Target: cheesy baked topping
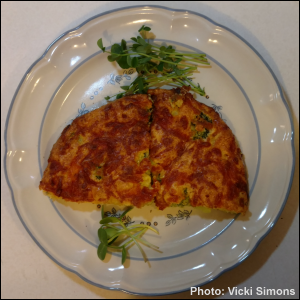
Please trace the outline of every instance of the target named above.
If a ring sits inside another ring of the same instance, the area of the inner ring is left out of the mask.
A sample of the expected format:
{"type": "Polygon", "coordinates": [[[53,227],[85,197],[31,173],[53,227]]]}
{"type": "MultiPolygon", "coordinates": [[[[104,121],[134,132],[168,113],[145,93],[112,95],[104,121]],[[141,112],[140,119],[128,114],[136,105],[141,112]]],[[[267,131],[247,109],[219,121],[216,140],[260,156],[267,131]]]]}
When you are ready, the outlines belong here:
{"type": "Polygon", "coordinates": [[[40,186],[50,197],[76,202],[92,202],[104,204],[129,205],[140,207],[152,203],[154,199],[158,208],[189,206],[223,210],[234,213],[245,213],[248,208],[248,186],[246,169],[241,151],[231,130],[213,109],[195,100],[187,87],[170,90],[160,89],[148,90],[148,95],[137,95],[127,96],[77,118],[65,128],[52,150],[40,186]]]}
{"type": "Polygon", "coordinates": [[[210,107],[196,101],[186,87],[181,89],[165,90],[158,89],[149,91],[154,102],[153,120],[151,130],[150,159],[154,162],[152,166],[153,184],[158,191],[156,198],[156,204],[160,210],[170,206],[183,206],[187,205],[222,210],[234,213],[245,213],[248,208],[248,186],[246,169],[241,151],[231,130],[215,111],[210,107]],[[175,105],[178,113],[174,114],[175,105]]]}
{"type": "Polygon", "coordinates": [[[150,135],[149,118],[151,114],[152,104],[147,95],[135,95],[122,98],[77,118],[68,126],[64,130],[52,150],[39,189],[46,191],[53,199],[58,198],[74,202],[92,202],[104,204],[129,205],[140,207],[153,201],[155,192],[151,186],[151,163],[149,159],[150,135]]]}

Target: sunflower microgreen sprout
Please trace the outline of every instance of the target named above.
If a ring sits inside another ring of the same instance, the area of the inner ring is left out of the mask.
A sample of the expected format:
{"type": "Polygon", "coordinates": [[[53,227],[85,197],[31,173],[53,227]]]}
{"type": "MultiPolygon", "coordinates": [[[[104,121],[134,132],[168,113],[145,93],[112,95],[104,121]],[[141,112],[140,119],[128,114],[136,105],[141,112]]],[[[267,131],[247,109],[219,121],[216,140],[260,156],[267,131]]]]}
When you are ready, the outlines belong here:
{"type": "Polygon", "coordinates": [[[104,206],[102,206],[101,214],[103,219],[100,222],[101,226],[98,231],[98,235],[100,242],[97,251],[98,256],[100,260],[104,260],[106,256],[108,249],[117,250],[121,251],[122,255],[122,265],[126,261],[127,253],[126,248],[130,246],[133,242],[138,247],[142,254],[145,262],[148,261],[145,254],[139,243],[141,243],[153,249],[158,249],[160,248],[141,238],[141,237],[148,229],[158,234],[157,230],[147,225],[143,224],[138,224],[127,226],[121,221],[126,215],[133,207],[128,208],[118,217],[105,217],[104,212],[104,206]],[[113,244],[121,235],[124,239],[122,244],[117,246],[113,244]]]}
{"type": "Polygon", "coordinates": [[[105,97],[108,101],[114,98],[118,99],[127,95],[137,94],[145,94],[149,88],[159,87],[163,85],[171,85],[175,87],[190,86],[191,90],[202,96],[206,96],[205,89],[200,87],[199,83],[195,84],[192,80],[193,72],[196,71],[199,64],[210,65],[204,53],[189,53],[177,52],[173,45],[164,46],[160,46],[149,43],[149,39],[145,39],[146,33],[152,30],[150,27],[143,25],[139,30],[139,36],[130,38],[134,43],[127,46],[127,43],[123,38],[120,44],[113,44],[109,52],[103,45],[102,37],[98,40],[97,44],[102,51],[109,54],[107,59],[111,62],[116,62],[123,69],[135,68],[138,74],[137,78],[130,85],[121,86],[123,91],[115,95],[105,97]]]}

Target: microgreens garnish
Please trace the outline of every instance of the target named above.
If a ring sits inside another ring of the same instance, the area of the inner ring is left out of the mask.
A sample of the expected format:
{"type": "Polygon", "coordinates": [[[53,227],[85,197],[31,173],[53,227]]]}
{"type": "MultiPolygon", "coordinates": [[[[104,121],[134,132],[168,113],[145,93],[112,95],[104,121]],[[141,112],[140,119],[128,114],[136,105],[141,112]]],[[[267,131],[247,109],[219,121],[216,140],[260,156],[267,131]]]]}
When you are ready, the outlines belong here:
{"type": "Polygon", "coordinates": [[[122,220],[129,211],[133,209],[133,207],[130,207],[121,214],[120,217],[104,217],[104,204],[101,211],[102,219],[100,222],[101,226],[98,231],[98,235],[100,242],[97,252],[98,256],[100,260],[104,260],[108,249],[109,248],[121,251],[122,253],[122,264],[124,264],[127,256],[126,247],[128,247],[134,242],[142,253],[145,263],[147,259],[145,254],[139,243],[141,243],[153,249],[158,249],[158,247],[141,238],[141,237],[148,229],[158,234],[157,230],[147,225],[141,224],[133,225],[126,227],[122,220]],[[127,236],[122,245],[116,246],[112,244],[121,236],[125,237],[127,236]],[[128,237],[130,239],[127,241],[128,237]]]}
{"type": "Polygon", "coordinates": [[[173,45],[165,46],[158,46],[150,43],[144,38],[147,32],[151,31],[150,27],[143,25],[139,30],[140,36],[130,38],[134,43],[128,46],[123,38],[120,44],[112,44],[111,51],[107,51],[103,44],[101,37],[97,43],[100,49],[104,52],[109,53],[108,60],[111,62],[116,61],[122,69],[135,68],[139,76],[129,85],[120,87],[125,91],[116,95],[104,98],[108,101],[115,97],[117,99],[124,96],[139,93],[146,93],[149,88],[157,87],[170,84],[176,87],[191,86],[191,90],[205,97],[205,89],[198,84],[193,83],[192,78],[193,72],[197,70],[198,64],[210,65],[204,53],[185,53],[177,52],[173,45]]]}

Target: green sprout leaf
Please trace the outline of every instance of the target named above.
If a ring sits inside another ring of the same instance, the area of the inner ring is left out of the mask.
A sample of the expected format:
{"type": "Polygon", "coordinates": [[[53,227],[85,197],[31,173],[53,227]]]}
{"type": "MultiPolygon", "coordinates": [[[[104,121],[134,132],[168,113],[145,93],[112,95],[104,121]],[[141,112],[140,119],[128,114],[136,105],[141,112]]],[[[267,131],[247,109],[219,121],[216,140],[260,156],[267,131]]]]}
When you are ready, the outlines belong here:
{"type": "Polygon", "coordinates": [[[132,59],[130,55],[128,55],[127,58],[127,64],[130,66],[132,66],[132,59]]]}
{"type": "Polygon", "coordinates": [[[119,232],[117,228],[114,228],[110,227],[105,229],[107,234],[107,239],[108,245],[110,245],[117,239],[119,235],[118,232],[119,232]]]}
{"type": "Polygon", "coordinates": [[[127,62],[127,58],[126,56],[122,56],[120,57],[116,60],[118,64],[122,69],[126,69],[130,68],[130,66],[127,62]]]}
{"type": "Polygon", "coordinates": [[[146,42],[142,37],[138,36],[137,38],[137,42],[141,45],[145,46],[147,43],[146,42]]]}
{"type": "Polygon", "coordinates": [[[104,52],[105,52],[105,47],[103,47],[103,45],[102,38],[100,38],[97,42],[98,47],[104,52]]]}
{"type": "Polygon", "coordinates": [[[144,57],[146,58],[139,59],[139,64],[144,64],[152,59],[151,57],[144,57]]]}
{"type": "Polygon", "coordinates": [[[113,44],[111,48],[111,53],[120,54],[122,53],[122,47],[118,44],[113,44]]]}
{"type": "Polygon", "coordinates": [[[123,38],[121,42],[121,47],[123,51],[127,49],[127,47],[126,42],[123,38]]]}
{"type": "Polygon", "coordinates": [[[106,237],[108,241],[110,239],[118,232],[118,229],[117,228],[109,227],[111,228],[106,228],[105,231],[107,235],[106,237]]]}
{"type": "Polygon", "coordinates": [[[159,87],[163,85],[171,85],[174,87],[180,87],[189,86],[192,91],[198,93],[201,97],[206,95],[205,89],[201,87],[199,83],[194,83],[192,79],[193,72],[195,72],[200,65],[210,65],[204,53],[186,53],[177,51],[174,45],[165,45],[157,46],[156,44],[150,43],[145,38],[145,33],[151,30],[150,26],[142,25],[139,30],[140,35],[131,38],[132,42],[127,44],[125,39],[121,40],[120,44],[113,44],[110,51],[106,51],[101,38],[97,42],[98,46],[104,51],[109,53],[108,58],[110,62],[116,61],[119,66],[123,69],[135,68],[139,76],[129,85],[125,88],[121,87],[125,92],[111,96],[106,100],[117,99],[121,96],[142,93],[146,93],[149,88],[159,87]]]}
{"type": "Polygon", "coordinates": [[[158,71],[162,72],[164,67],[164,63],[162,62],[160,62],[157,67],[158,71]]]}
{"type": "Polygon", "coordinates": [[[98,247],[97,252],[97,256],[98,254],[99,259],[103,261],[105,258],[107,251],[107,245],[101,243],[98,247]]]}
{"type": "Polygon", "coordinates": [[[143,93],[144,85],[143,81],[141,77],[138,77],[138,81],[137,79],[138,84],[138,88],[140,93],[143,93]]]}
{"type": "Polygon", "coordinates": [[[147,45],[141,45],[143,46],[139,46],[136,48],[136,52],[141,53],[145,53],[146,55],[147,51],[149,51],[149,47],[145,46],[147,45]]]}
{"type": "Polygon", "coordinates": [[[139,62],[137,57],[133,57],[131,64],[132,67],[135,68],[139,65],[139,62]]]}
{"type": "Polygon", "coordinates": [[[146,25],[142,25],[142,27],[137,31],[139,32],[143,31],[145,26],[146,25]]]}
{"type": "Polygon", "coordinates": [[[124,93],[120,93],[116,95],[116,99],[119,99],[123,97],[124,95],[124,93]]]}
{"type": "Polygon", "coordinates": [[[108,61],[112,62],[116,60],[119,56],[120,55],[115,54],[111,54],[113,55],[110,55],[107,57],[108,61]]]}
{"type": "MultiPolygon", "coordinates": [[[[102,206],[101,215],[102,213],[102,219],[100,222],[101,226],[98,231],[98,235],[100,242],[97,251],[98,258],[104,261],[108,248],[114,249],[122,252],[122,265],[126,260],[127,254],[126,247],[129,246],[134,242],[142,254],[144,261],[147,261],[146,255],[139,243],[156,250],[160,248],[141,238],[142,235],[149,229],[154,232],[158,234],[157,230],[147,225],[139,224],[133,225],[126,227],[122,220],[126,215],[130,211],[134,208],[129,206],[119,217],[104,217],[104,206],[102,206]],[[119,236],[126,237],[128,238],[123,239],[123,244],[116,246],[112,244],[117,240],[119,236]]],[[[128,216],[127,219],[131,219],[128,216]]]]}
{"type": "Polygon", "coordinates": [[[138,30],[139,32],[144,31],[151,31],[151,28],[147,26],[144,25],[138,30]]]}
{"type": "Polygon", "coordinates": [[[129,86],[121,86],[121,90],[122,89],[126,91],[129,89],[129,86]]]}
{"type": "Polygon", "coordinates": [[[107,234],[105,230],[104,230],[102,226],[100,229],[99,227],[98,234],[98,235],[100,242],[107,245],[107,234]]]}

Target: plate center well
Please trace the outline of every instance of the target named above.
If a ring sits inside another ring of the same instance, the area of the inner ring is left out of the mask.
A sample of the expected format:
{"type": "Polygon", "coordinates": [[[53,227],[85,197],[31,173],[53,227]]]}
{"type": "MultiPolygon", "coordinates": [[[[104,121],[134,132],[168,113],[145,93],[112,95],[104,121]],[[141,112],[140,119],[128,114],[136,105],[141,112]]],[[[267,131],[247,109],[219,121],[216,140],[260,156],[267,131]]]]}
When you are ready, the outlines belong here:
{"type": "MultiPolygon", "coordinates": [[[[45,115],[40,142],[41,166],[43,171],[46,167],[48,158],[53,145],[66,125],[77,116],[106,103],[104,96],[115,94],[120,90],[120,85],[128,84],[135,76],[131,70],[124,71],[117,68],[107,61],[106,55],[99,53],[88,58],[74,69],[65,79],[52,97],[51,102],[45,115]]],[[[169,208],[162,212],[154,208],[148,207],[140,210],[135,208],[129,215],[132,222],[138,223],[143,222],[149,222],[160,231],[160,236],[150,233],[145,234],[145,239],[161,248],[159,253],[144,247],[146,253],[149,259],[162,259],[182,255],[199,248],[218,236],[233,222],[233,216],[222,212],[204,213],[198,209],[188,207],[180,208],[169,208]]],[[[195,74],[195,82],[200,82],[205,88],[211,99],[206,99],[202,97],[198,99],[206,104],[215,108],[233,131],[237,138],[246,159],[249,177],[249,187],[251,191],[257,171],[259,156],[257,130],[252,112],[246,99],[237,83],[220,64],[211,59],[212,68],[201,70],[200,74],[195,74]],[[233,126],[233,124],[243,124],[240,126],[233,126]]],[[[95,205],[88,204],[84,205],[55,203],[55,208],[69,227],[87,242],[96,246],[99,244],[97,233],[99,226],[100,212],[95,205]]],[[[131,258],[142,259],[136,247],[132,247],[129,252],[131,258]]],[[[106,207],[112,214],[114,208],[118,213],[119,207],[106,207]]]]}

